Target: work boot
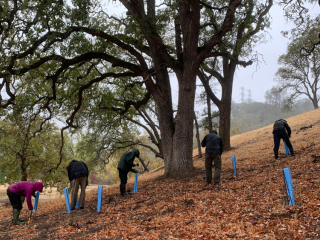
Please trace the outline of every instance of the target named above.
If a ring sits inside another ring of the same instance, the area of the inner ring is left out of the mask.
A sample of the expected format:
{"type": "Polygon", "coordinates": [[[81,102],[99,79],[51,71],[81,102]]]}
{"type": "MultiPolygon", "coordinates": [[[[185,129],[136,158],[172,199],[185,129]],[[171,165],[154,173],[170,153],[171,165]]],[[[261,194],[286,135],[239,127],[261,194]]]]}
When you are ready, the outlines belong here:
{"type": "Polygon", "coordinates": [[[295,154],[293,150],[293,147],[291,146],[290,145],[289,149],[291,156],[295,156],[295,154]]]}
{"type": "Polygon", "coordinates": [[[13,225],[22,225],[26,223],[22,221],[19,219],[20,211],[22,210],[18,209],[13,209],[13,225]]]}
{"type": "Polygon", "coordinates": [[[130,195],[132,193],[128,192],[125,192],[120,194],[123,196],[130,195]]]}
{"type": "Polygon", "coordinates": [[[278,159],[278,151],[274,151],[275,160],[276,159],[278,159]]]}

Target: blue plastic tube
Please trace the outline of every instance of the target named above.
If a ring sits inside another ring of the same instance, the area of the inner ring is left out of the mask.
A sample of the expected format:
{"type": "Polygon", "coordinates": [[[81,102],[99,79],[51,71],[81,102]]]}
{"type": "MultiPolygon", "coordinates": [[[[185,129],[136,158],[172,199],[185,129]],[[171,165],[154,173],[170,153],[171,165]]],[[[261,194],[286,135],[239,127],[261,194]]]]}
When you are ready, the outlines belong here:
{"type": "Polygon", "coordinates": [[[234,171],[234,176],[236,176],[236,161],[235,156],[232,156],[232,160],[234,171]]]}
{"type": "Polygon", "coordinates": [[[101,211],[102,197],[102,190],[103,190],[102,186],[99,186],[98,189],[98,195],[97,208],[97,212],[100,212],[101,211]]]}
{"type": "Polygon", "coordinates": [[[40,195],[39,191],[37,191],[35,200],[34,209],[35,213],[37,211],[37,207],[39,199],[39,193],[40,195]]]}
{"type": "Polygon", "coordinates": [[[77,195],[76,208],[79,208],[79,204],[78,197],[77,195]]]}
{"type": "Polygon", "coordinates": [[[287,205],[290,205],[295,206],[294,197],[294,192],[292,180],[291,175],[290,168],[284,168],[283,171],[285,183],[287,191],[287,195],[289,200],[289,204],[287,205]]]}
{"type": "Polygon", "coordinates": [[[68,213],[71,213],[70,201],[69,200],[68,188],[65,188],[64,191],[65,197],[67,208],[68,213]]]}
{"type": "Polygon", "coordinates": [[[136,173],[135,176],[134,189],[134,193],[136,193],[138,188],[138,175],[140,174],[136,173]]]}
{"type": "Polygon", "coordinates": [[[284,142],[284,143],[286,155],[289,155],[290,153],[290,151],[285,141],[284,142]]]}

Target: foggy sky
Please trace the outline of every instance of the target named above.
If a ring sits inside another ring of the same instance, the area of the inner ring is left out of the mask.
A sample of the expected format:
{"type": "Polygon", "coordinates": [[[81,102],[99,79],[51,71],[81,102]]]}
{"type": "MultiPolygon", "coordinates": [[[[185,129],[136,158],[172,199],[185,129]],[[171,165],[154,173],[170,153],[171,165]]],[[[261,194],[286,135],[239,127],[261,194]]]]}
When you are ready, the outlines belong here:
{"type": "MultiPolygon", "coordinates": [[[[234,82],[233,95],[232,97],[235,102],[241,102],[241,92],[240,88],[244,86],[245,92],[245,99],[248,99],[248,90],[251,90],[251,98],[253,101],[264,102],[265,100],[264,95],[266,91],[277,84],[274,80],[275,74],[279,68],[278,61],[279,56],[286,53],[287,45],[291,40],[282,36],[281,31],[290,31],[294,25],[286,21],[283,15],[283,11],[280,7],[275,5],[271,9],[270,13],[272,18],[271,27],[268,31],[270,36],[266,37],[270,40],[265,44],[261,44],[254,49],[261,54],[260,61],[258,65],[254,63],[246,68],[240,67],[237,69],[234,82]],[[262,59],[263,55],[264,62],[262,59]]],[[[314,5],[308,5],[311,7],[310,12],[313,13],[319,13],[319,4],[314,5]]]]}

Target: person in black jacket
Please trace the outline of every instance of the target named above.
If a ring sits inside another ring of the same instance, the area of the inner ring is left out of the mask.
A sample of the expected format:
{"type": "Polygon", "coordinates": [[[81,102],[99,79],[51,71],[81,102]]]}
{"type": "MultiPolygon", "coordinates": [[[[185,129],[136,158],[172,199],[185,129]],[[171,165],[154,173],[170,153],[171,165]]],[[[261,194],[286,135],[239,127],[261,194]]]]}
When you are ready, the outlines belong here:
{"type": "Polygon", "coordinates": [[[84,209],[85,195],[85,190],[88,184],[88,180],[89,172],[87,165],[83,162],[82,161],[72,160],[67,167],[68,175],[70,181],[71,193],[71,210],[74,210],[76,204],[79,187],[80,184],[81,190],[79,201],[79,205],[80,209],[84,209]]]}
{"type": "Polygon", "coordinates": [[[289,139],[291,135],[291,129],[288,124],[286,120],[282,119],[278,119],[274,124],[273,129],[274,147],[274,151],[275,159],[278,159],[278,152],[280,144],[280,140],[283,139],[288,147],[292,156],[295,156],[293,149],[293,147],[289,139]]]}
{"type": "Polygon", "coordinates": [[[121,156],[119,163],[117,168],[119,172],[120,184],[120,192],[122,196],[125,195],[129,194],[126,190],[127,179],[127,175],[129,171],[136,173],[137,173],[137,170],[133,169],[133,167],[138,166],[139,166],[139,164],[135,164],[133,163],[135,158],[139,158],[139,153],[140,153],[138,149],[133,149],[135,150],[127,152],[121,156]]]}
{"type": "Polygon", "coordinates": [[[202,147],[206,147],[205,165],[206,173],[206,180],[208,184],[212,182],[212,162],[214,162],[215,171],[214,176],[214,185],[218,184],[220,182],[221,168],[221,155],[223,151],[223,143],[222,138],[218,135],[216,130],[212,130],[210,133],[205,136],[201,143],[202,147]]]}

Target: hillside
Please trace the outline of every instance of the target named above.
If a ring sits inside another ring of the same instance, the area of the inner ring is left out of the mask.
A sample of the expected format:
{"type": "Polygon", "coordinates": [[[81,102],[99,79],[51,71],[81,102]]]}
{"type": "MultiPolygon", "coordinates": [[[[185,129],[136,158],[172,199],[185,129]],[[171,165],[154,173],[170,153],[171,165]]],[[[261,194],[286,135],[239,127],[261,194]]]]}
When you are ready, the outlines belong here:
{"type": "MultiPolygon", "coordinates": [[[[0,228],[0,239],[145,239],[288,239],[320,239],[320,221],[319,216],[320,196],[319,192],[320,180],[320,163],[313,163],[311,155],[320,155],[320,110],[316,110],[287,119],[292,129],[292,136],[291,140],[296,153],[295,157],[283,156],[277,161],[273,161],[273,148],[272,125],[250,132],[232,137],[231,142],[233,149],[223,154],[222,181],[219,187],[206,184],[204,178],[204,157],[200,159],[194,158],[195,171],[192,175],[185,178],[167,179],[162,178],[163,170],[156,171],[140,176],[139,181],[138,193],[123,198],[117,195],[118,185],[104,187],[103,204],[101,212],[96,213],[97,199],[97,188],[88,192],[85,210],[74,210],[71,215],[67,213],[64,199],[57,199],[39,203],[37,215],[28,226],[11,226],[12,208],[7,205],[1,205],[0,228]],[[294,189],[296,207],[286,206],[286,192],[283,176],[282,169],[290,166],[294,189]],[[238,176],[234,178],[231,160],[232,155],[236,156],[238,176]],[[117,202],[117,206],[110,199],[112,195],[117,202]]],[[[25,204],[21,216],[26,221],[29,213],[25,204]]],[[[280,145],[280,153],[285,153],[283,144],[280,145]]],[[[133,178],[128,185],[133,190],[133,178]]]]}
{"type": "Polygon", "coordinates": [[[261,128],[273,123],[277,119],[286,119],[290,117],[310,111],[314,109],[312,104],[310,100],[306,99],[301,99],[292,107],[291,111],[283,111],[281,106],[259,102],[239,103],[232,102],[231,119],[231,133],[243,133],[261,128]]]}

